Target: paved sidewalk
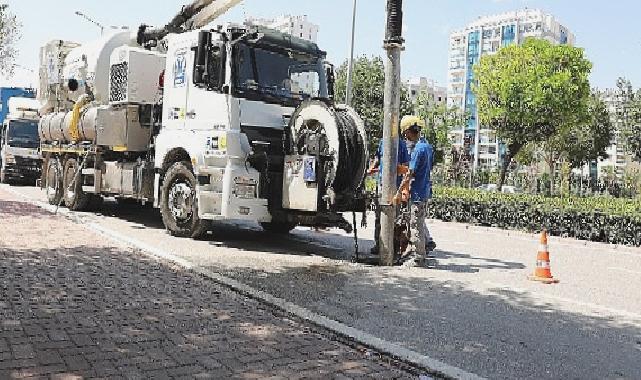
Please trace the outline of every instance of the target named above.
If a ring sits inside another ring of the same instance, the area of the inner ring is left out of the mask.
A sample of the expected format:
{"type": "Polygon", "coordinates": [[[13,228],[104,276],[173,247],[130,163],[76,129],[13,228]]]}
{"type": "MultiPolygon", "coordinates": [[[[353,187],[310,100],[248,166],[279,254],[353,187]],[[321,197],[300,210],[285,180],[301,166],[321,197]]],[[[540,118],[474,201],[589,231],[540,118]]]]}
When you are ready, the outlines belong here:
{"type": "Polygon", "coordinates": [[[107,241],[60,216],[55,216],[29,204],[16,201],[13,196],[0,190],[0,379],[23,378],[54,378],[65,379],[88,378],[236,378],[240,379],[333,378],[410,378],[415,377],[371,353],[347,346],[322,335],[312,327],[291,319],[258,302],[241,296],[202,278],[153,260],[107,241]]]}

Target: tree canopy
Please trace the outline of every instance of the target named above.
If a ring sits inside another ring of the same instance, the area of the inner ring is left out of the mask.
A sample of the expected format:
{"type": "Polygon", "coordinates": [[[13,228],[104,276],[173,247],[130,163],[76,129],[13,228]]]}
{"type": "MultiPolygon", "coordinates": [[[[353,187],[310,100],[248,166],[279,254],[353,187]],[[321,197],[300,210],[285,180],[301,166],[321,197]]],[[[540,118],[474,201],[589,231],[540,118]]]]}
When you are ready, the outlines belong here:
{"type": "Polygon", "coordinates": [[[416,115],[426,121],[427,129],[424,133],[426,138],[435,149],[436,163],[442,162],[446,154],[450,151],[452,144],[450,137],[450,133],[453,128],[463,126],[465,118],[463,111],[455,107],[450,107],[445,104],[439,104],[430,101],[428,93],[420,93],[414,105],[416,115]]]}
{"type": "MultiPolygon", "coordinates": [[[[384,117],[384,94],[385,76],[384,63],[381,58],[375,56],[370,58],[363,56],[354,60],[352,105],[363,119],[367,129],[370,142],[370,151],[375,151],[382,136],[382,132],[384,117]]],[[[336,76],[335,92],[337,102],[344,103],[346,98],[346,88],[347,80],[348,62],[346,61],[337,69],[336,76]]],[[[412,104],[406,91],[401,91],[401,116],[412,113],[412,104]]]]}
{"type": "Polygon", "coordinates": [[[544,40],[528,39],[522,44],[506,46],[493,55],[484,55],[474,69],[476,82],[473,88],[477,98],[479,120],[481,124],[495,129],[498,138],[506,144],[507,150],[502,167],[499,185],[503,184],[505,173],[511,161],[528,142],[544,142],[564,126],[584,125],[589,119],[590,86],[588,78],[592,65],[585,57],[582,49],[564,45],[554,45],[544,40]]]}
{"type": "Polygon", "coordinates": [[[627,150],[636,161],[641,162],[641,89],[634,91],[631,83],[623,78],[620,78],[617,83],[620,93],[622,103],[617,110],[617,117],[621,124],[621,133],[624,139],[627,150]]]}

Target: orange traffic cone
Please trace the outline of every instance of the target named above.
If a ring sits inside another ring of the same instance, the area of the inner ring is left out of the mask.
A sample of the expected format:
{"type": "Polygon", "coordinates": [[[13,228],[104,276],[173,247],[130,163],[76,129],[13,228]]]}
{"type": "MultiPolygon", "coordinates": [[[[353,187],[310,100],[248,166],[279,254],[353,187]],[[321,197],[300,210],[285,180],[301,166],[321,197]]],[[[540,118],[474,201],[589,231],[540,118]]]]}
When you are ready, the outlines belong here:
{"type": "Polygon", "coordinates": [[[547,230],[543,230],[540,241],[540,245],[537,257],[536,269],[535,270],[534,275],[528,276],[528,279],[532,281],[538,281],[546,284],[550,284],[559,283],[559,281],[552,276],[548,246],[548,237],[547,230]]]}

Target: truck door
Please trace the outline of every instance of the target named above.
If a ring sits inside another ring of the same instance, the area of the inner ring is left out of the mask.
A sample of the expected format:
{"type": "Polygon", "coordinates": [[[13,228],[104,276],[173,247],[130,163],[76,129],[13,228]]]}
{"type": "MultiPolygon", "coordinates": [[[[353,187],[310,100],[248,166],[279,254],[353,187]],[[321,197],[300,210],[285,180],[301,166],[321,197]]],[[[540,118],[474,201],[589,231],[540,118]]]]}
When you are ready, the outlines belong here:
{"type": "Polygon", "coordinates": [[[215,33],[209,33],[209,39],[206,45],[201,47],[206,51],[200,54],[202,62],[197,62],[198,47],[193,50],[189,56],[188,69],[192,77],[188,84],[186,123],[187,128],[191,130],[224,130],[229,121],[226,96],[220,92],[224,84],[225,64],[225,44],[221,41],[211,41],[211,37],[220,37],[215,33]],[[197,74],[196,64],[200,64],[201,75],[197,74]]]}
{"type": "Polygon", "coordinates": [[[174,50],[168,52],[165,74],[165,88],[163,101],[164,105],[163,123],[165,127],[172,129],[183,129],[185,125],[188,91],[188,85],[190,74],[188,68],[188,59],[190,54],[192,54],[188,48],[181,44],[177,44],[183,46],[179,46],[174,50]]]}

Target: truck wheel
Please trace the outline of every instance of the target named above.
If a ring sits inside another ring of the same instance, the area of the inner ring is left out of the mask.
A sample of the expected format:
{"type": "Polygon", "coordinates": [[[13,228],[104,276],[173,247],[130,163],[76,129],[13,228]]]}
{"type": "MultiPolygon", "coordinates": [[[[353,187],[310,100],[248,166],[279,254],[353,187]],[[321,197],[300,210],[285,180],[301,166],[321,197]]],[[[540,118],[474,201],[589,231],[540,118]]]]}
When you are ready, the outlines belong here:
{"type": "Polygon", "coordinates": [[[276,234],[281,234],[283,235],[288,234],[296,227],[296,223],[280,222],[271,222],[269,223],[261,223],[261,226],[265,232],[276,234]]]}
{"type": "Polygon", "coordinates": [[[71,158],[66,160],[64,167],[63,186],[63,193],[65,205],[72,211],[83,211],[86,209],[89,202],[89,198],[88,194],[84,193],[82,189],[82,182],[79,175],[77,182],[75,181],[76,173],[79,168],[78,163],[75,159],[71,158]]]}
{"type": "Polygon", "coordinates": [[[194,175],[185,162],[177,162],[171,166],[164,177],[160,206],[163,223],[172,236],[181,237],[199,238],[207,232],[207,223],[199,218],[196,191],[197,181],[194,175]]]}
{"type": "Polygon", "coordinates": [[[61,170],[59,162],[57,159],[50,159],[48,162],[48,166],[46,172],[45,185],[45,189],[47,197],[48,203],[51,205],[58,205],[63,195],[63,188],[61,170]]]}

